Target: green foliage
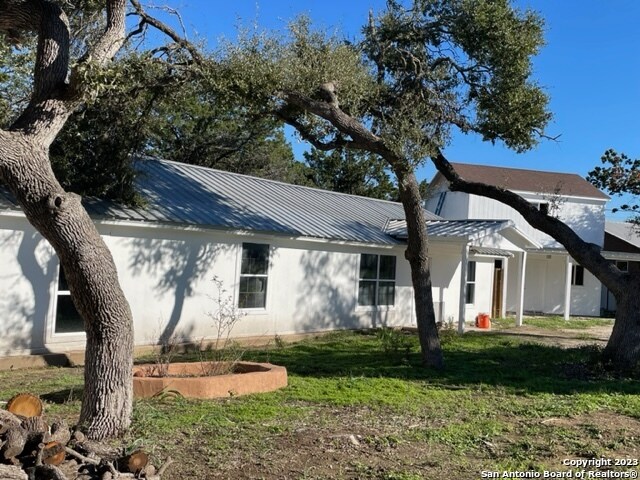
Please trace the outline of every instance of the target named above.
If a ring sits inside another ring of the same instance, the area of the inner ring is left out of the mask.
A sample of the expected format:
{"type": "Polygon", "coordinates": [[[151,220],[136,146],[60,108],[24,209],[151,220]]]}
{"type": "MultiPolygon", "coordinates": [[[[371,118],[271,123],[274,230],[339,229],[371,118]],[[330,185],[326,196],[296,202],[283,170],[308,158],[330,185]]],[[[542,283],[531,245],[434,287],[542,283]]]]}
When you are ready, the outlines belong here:
{"type": "Polygon", "coordinates": [[[380,342],[383,352],[388,353],[398,353],[403,352],[408,354],[411,350],[413,346],[413,343],[406,333],[401,330],[388,327],[382,327],[376,331],[376,336],[380,342]]]}
{"type": "MultiPolygon", "coordinates": [[[[640,159],[632,159],[623,153],[619,153],[612,149],[608,149],[601,158],[601,162],[604,166],[596,166],[588,175],[587,179],[598,188],[610,194],[619,196],[626,195],[630,195],[631,201],[622,205],[619,209],[633,214],[633,222],[640,225],[640,204],[637,202],[640,197],[640,159]]],[[[619,210],[614,207],[613,211],[614,213],[619,210]]]]}
{"type": "Polygon", "coordinates": [[[101,71],[100,94],[69,121],[50,149],[54,170],[64,187],[81,194],[117,200],[131,205],[139,205],[141,200],[135,190],[136,171],[132,160],[139,155],[152,155],[167,159],[295,183],[308,183],[303,174],[303,166],[294,160],[291,147],[285,138],[281,127],[270,118],[258,117],[221,99],[197,75],[194,79],[192,71],[178,69],[172,64],[177,60],[165,61],[146,54],[130,53],[122,57],[111,69],[101,71]]]}
{"type": "Polygon", "coordinates": [[[372,111],[375,126],[395,150],[415,162],[432,153],[434,147],[441,148],[449,142],[451,128],[456,127],[465,132],[476,132],[489,141],[501,140],[509,147],[519,151],[531,148],[551,117],[547,108],[547,98],[543,91],[529,79],[531,72],[531,57],[537,53],[542,43],[542,20],[532,12],[520,12],[507,0],[494,1],[458,0],[447,2],[435,0],[416,0],[409,10],[398,2],[390,2],[387,10],[365,28],[364,50],[377,78],[382,91],[376,111],[372,111]]]}
{"type": "Polygon", "coordinates": [[[383,163],[372,154],[348,150],[335,150],[330,153],[326,153],[312,148],[310,152],[304,152],[305,161],[307,165],[306,176],[313,185],[320,188],[344,193],[388,200],[393,200],[397,198],[397,189],[384,167],[383,163]]]}
{"type": "MultiPolygon", "coordinates": [[[[0,36],[0,128],[6,128],[14,120],[27,104],[30,96],[30,86],[35,56],[33,48],[20,48],[12,47],[1,34],[0,36]]],[[[25,39],[29,46],[35,41],[31,38],[25,39]]]]}

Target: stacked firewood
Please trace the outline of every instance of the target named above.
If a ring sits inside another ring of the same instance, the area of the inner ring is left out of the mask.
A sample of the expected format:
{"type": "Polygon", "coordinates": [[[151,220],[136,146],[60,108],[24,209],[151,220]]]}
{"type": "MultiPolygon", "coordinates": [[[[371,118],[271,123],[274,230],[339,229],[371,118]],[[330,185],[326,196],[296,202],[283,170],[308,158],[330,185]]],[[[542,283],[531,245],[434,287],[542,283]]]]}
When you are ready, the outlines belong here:
{"type": "Polygon", "coordinates": [[[27,393],[17,394],[7,402],[6,410],[0,409],[0,479],[7,480],[95,480],[143,479],[152,480],[160,480],[171,460],[169,458],[158,471],[150,462],[148,454],[141,450],[125,455],[117,450],[106,445],[90,441],[78,430],[72,431],[65,421],[58,421],[48,425],[44,417],[43,402],[37,397],[27,393]]]}

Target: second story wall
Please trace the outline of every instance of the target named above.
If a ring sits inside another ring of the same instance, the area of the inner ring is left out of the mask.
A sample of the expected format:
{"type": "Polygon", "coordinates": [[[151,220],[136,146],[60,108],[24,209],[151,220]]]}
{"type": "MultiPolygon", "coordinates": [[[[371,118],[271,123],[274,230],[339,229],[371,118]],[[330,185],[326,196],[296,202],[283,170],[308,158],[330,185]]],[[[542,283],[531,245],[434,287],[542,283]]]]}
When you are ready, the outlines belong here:
{"type": "MultiPolygon", "coordinates": [[[[604,208],[605,202],[599,200],[573,197],[550,198],[545,195],[516,192],[524,198],[534,204],[547,204],[551,215],[555,216],[572,228],[583,240],[602,246],[604,242],[604,208]]],[[[548,235],[531,227],[525,219],[514,209],[500,202],[488,198],[470,195],[469,202],[469,219],[511,219],[523,233],[547,248],[561,248],[561,245],[548,235]]]]}
{"type": "MultiPolygon", "coordinates": [[[[521,215],[512,208],[496,200],[460,192],[448,192],[446,182],[442,182],[434,189],[432,194],[425,204],[428,210],[438,214],[446,219],[490,219],[513,220],[519,230],[546,248],[562,248],[562,246],[551,237],[531,227],[521,215]]],[[[534,204],[548,204],[549,212],[564,222],[576,232],[583,240],[602,246],[604,242],[605,200],[570,196],[560,197],[524,192],[515,192],[534,204]]]]}

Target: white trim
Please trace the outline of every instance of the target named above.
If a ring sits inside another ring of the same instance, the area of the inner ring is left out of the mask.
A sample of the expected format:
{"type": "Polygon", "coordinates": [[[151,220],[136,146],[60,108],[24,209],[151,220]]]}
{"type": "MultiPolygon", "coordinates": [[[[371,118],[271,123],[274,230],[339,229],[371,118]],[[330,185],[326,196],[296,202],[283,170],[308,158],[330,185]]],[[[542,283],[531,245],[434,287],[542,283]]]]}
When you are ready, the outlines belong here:
{"type": "Polygon", "coordinates": [[[522,326],[523,322],[524,300],[525,280],[526,274],[527,252],[523,251],[520,256],[519,273],[518,289],[518,293],[516,311],[516,326],[522,326]]]}
{"type": "Polygon", "coordinates": [[[572,266],[571,257],[567,255],[566,260],[565,273],[564,296],[564,308],[563,314],[564,320],[569,320],[570,315],[571,297],[571,280],[572,266]]]}
{"type": "Polygon", "coordinates": [[[469,244],[465,243],[462,249],[461,254],[460,294],[459,303],[458,332],[460,334],[464,333],[465,327],[466,305],[466,285],[467,267],[469,255],[469,244]]]}

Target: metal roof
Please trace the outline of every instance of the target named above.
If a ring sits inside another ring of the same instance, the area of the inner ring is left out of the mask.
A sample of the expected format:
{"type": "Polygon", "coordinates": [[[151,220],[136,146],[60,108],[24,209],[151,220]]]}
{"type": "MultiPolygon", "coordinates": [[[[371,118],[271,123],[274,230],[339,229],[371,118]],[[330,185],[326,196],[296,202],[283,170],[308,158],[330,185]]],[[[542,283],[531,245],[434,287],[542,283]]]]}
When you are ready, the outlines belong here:
{"type": "MultiPolygon", "coordinates": [[[[346,241],[380,244],[399,244],[404,243],[383,231],[390,218],[404,218],[404,210],[400,203],[357,196],[289,184],[197,166],[156,159],[145,159],[137,162],[136,168],[141,172],[138,181],[138,191],[147,202],[146,208],[130,208],[90,198],[85,203],[93,218],[99,218],[197,226],[219,229],[241,230],[346,241]]],[[[427,219],[441,218],[426,211],[427,219]]]]}
{"type": "Polygon", "coordinates": [[[624,241],[637,248],[640,248],[640,226],[627,222],[619,222],[605,221],[605,232],[624,241]]]}
{"type": "MultiPolygon", "coordinates": [[[[478,238],[491,234],[499,232],[505,228],[514,227],[513,221],[509,220],[427,220],[427,232],[430,238],[478,238]]],[[[407,232],[406,221],[403,219],[393,219],[387,225],[386,232],[398,239],[407,239],[407,232]]]]}
{"type": "Polygon", "coordinates": [[[469,250],[473,253],[479,255],[484,255],[494,257],[505,257],[510,258],[514,256],[511,252],[497,248],[493,248],[472,246],[469,250]]]}

